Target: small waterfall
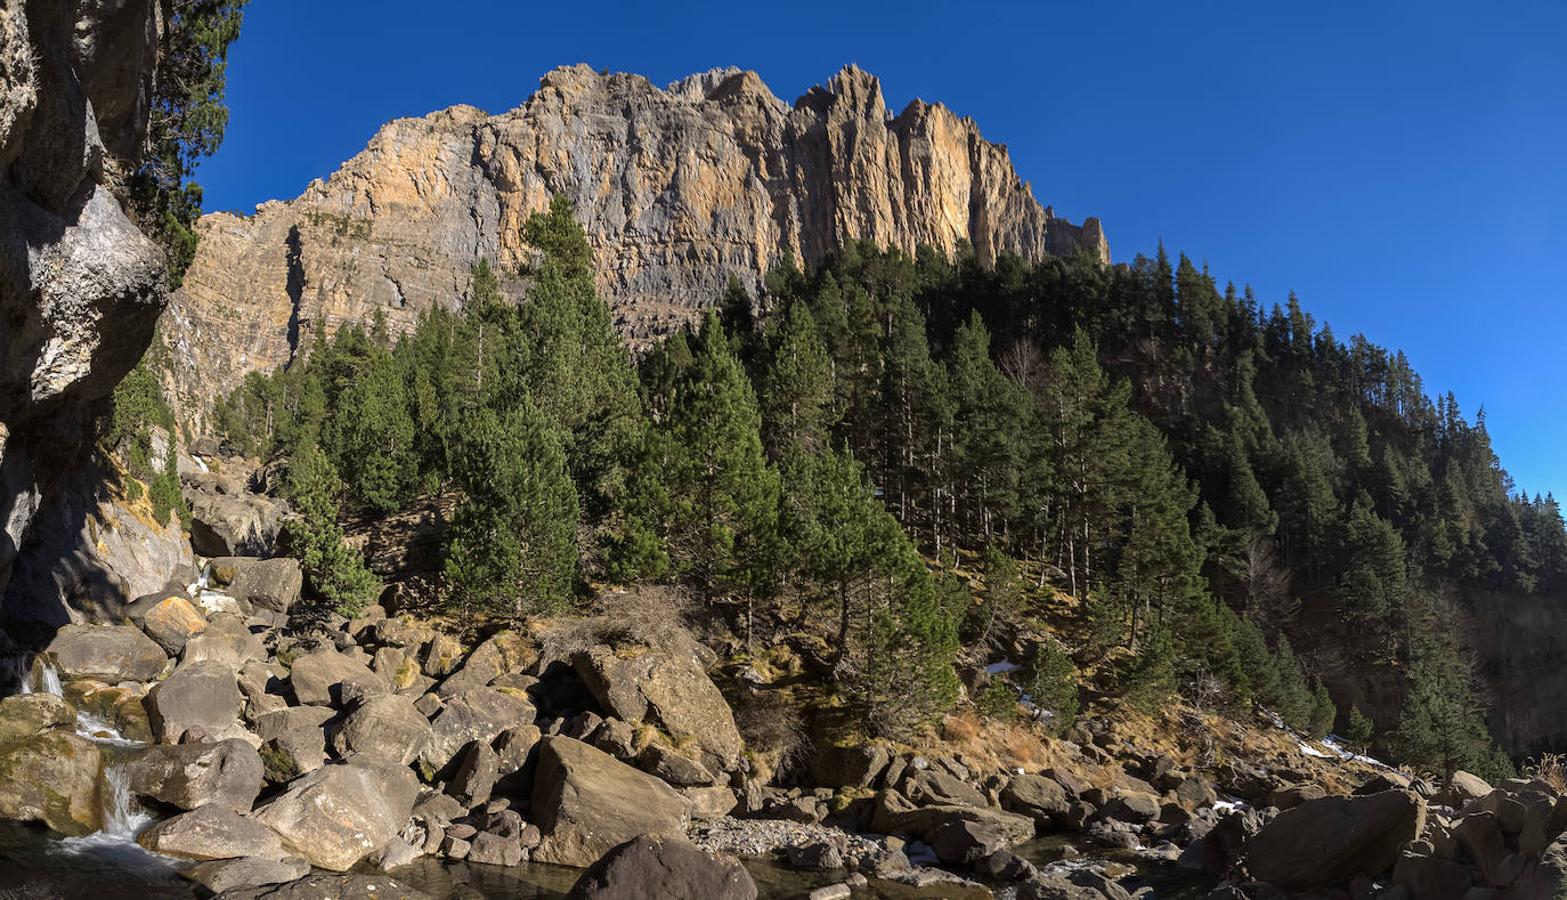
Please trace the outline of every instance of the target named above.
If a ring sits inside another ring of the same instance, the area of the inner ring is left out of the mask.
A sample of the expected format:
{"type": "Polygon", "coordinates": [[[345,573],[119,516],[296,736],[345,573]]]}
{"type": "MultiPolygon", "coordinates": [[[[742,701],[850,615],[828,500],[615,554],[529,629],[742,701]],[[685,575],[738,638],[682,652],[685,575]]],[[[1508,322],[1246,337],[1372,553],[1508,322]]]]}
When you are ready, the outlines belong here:
{"type": "Polygon", "coordinates": [[[53,665],[36,659],[36,667],[24,664],[23,674],[20,678],[20,693],[27,694],[38,692],[63,696],[63,690],[58,671],[53,665]],[[34,669],[36,668],[36,680],[34,669]]]}
{"type": "Polygon", "coordinates": [[[152,817],[139,808],[130,796],[128,777],[122,767],[117,762],[108,762],[105,766],[102,785],[103,823],[101,833],[110,837],[126,840],[131,840],[152,821],[152,817]]]}

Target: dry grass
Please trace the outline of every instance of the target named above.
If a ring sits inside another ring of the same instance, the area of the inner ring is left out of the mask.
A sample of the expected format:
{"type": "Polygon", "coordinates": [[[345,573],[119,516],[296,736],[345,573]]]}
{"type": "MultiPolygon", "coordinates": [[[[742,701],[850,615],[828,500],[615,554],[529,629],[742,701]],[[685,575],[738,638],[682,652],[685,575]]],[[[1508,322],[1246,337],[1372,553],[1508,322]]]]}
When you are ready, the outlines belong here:
{"type": "Polygon", "coordinates": [[[1538,779],[1548,784],[1559,793],[1567,793],[1567,754],[1547,753],[1525,765],[1524,773],[1530,777],[1538,779]]]}

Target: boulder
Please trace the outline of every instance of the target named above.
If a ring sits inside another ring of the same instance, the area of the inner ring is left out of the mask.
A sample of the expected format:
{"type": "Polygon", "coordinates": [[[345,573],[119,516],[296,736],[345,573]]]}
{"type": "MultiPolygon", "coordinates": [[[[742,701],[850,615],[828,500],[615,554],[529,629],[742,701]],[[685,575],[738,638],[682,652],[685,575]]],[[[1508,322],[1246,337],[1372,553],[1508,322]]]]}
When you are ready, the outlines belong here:
{"type": "Polygon", "coordinates": [[[1391,884],[1404,887],[1410,900],[1447,900],[1451,898],[1463,898],[1473,882],[1470,868],[1455,861],[1432,856],[1406,852],[1400,855],[1393,869],[1391,884]]]}
{"type": "Polygon", "coordinates": [[[185,495],[191,510],[190,536],[193,549],[203,557],[270,556],[274,550],[286,507],[282,502],[259,494],[233,492],[218,494],[187,490],[185,495]]]}
{"type": "Polygon", "coordinates": [[[344,872],[397,835],[408,821],[419,786],[411,770],[377,756],[357,756],[345,763],[323,766],[290,784],[287,791],[258,809],[253,817],[277,832],[287,848],[321,868],[344,872]]]}
{"type": "Polygon", "coordinates": [[[339,709],[346,708],[354,698],[363,699],[390,692],[389,682],[357,659],[330,649],[322,649],[294,660],[290,670],[289,680],[297,701],[303,705],[331,706],[339,709]]]}
{"type": "Polygon", "coordinates": [[[568,900],[650,900],[654,898],[702,898],[706,900],[754,900],[758,895],[757,887],[743,865],[737,859],[703,852],[679,837],[663,835],[641,835],[611,849],[587,869],[568,894],[568,900]]]}
{"type": "Polygon", "coordinates": [[[1008,846],[1024,842],[1035,836],[1036,830],[1034,820],[1030,817],[986,808],[955,805],[916,806],[898,791],[889,789],[879,793],[872,807],[870,830],[880,833],[906,835],[928,841],[936,829],[952,821],[969,821],[988,825],[998,832],[1008,846]]]}
{"type": "Polygon", "coordinates": [[[986,797],[976,788],[949,773],[932,768],[907,773],[898,786],[899,791],[910,801],[916,805],[956,805],[982,808],[988,805],[986,797]]]}
{"type": "Polygon", "coordinates": [[[159,593],[138,598],[126,607],[125,614],[162,648],[170,656],[178,656],[188,641],[206,629],[209,624],[204,613],[182,595],[171,593],[159,593]]]}
{"type": "Polygon", "coordinates": [[[847,788],[863,788],[872,786],[890,764],[892,755],[885,745],[877,743],[857,743],[857,744],[829,746],[816,752],[811,759],[810,768],[813,783],[818,786],[836,789],[847,788]]]}
{"type": "MultiPolygon", "coordinates": [[[[520,672],[533,664],[538,658],[537,648],[524,636],[510,631],[503,631],[487,639],[472,652],[457,670],[447,677],[437,688],[438,695],[447,698],[469,691],[486,687],[498,677],[504,674],[520,672]]],[[[432,639],[431,655],[449,649],[450,645],[441,643],[438,637],[432,639]]],[[[432,676],[445,666],[439,663],[432,665],[426,660],[432,676]]]]}
{"type": "Polygon", "coordinates": [[[394,694],[383,694],[369,699],[354,709],[334,732],[332,740],[337,753],[343,757],[354,752],[378,754],[397,761],[401,765],[408,765],[420,756],[434,736],[430,723],[414,706],[409,698],[394,694]]]}
{"type": "Polygon", "coordinates": [[[1041,775],[1015,775],[1002,790],[1000,795],[1001,805],[1005,810],[1029,816],[1042,825],[1049,825],[1064,820],[1071,809],[1066,791],[1058,782],[1041,775]]]}
{"type": "Polygon", "coordinates": [[[964,820],[951,820],[936,827],[930,833],[926,841],[941,862],[954,865],[969,866],[1005,848],[1008,843],[1000,832],[990,824],[964,820]]]}
{"type": "Polygon", "coordinates": [[[1537,859],[1526,864],[1516,879],[1500,896],[1500,900],[1556,900],[1567,895],[1567,844],[1557,842],[1548,846],[1537,859]]]}
{"type": "Polygon", "coordinates": [[[692,649],[643,649],[629,656],[623,651],[601,645],[574,654],[572,664],[602,706],[622,720],[633,723],[651,721],[680,743],[690,742],[699,751],[709,769],[722,772],[733,770],[744,747],[730,708],[692,649]]]}
{"type": "Polygon", "coordinates": [[[181,654],[182,663],[206,660],[220,661],[237,674],[249,664],[266,660],[268,654],[260,638],[251,632],[242,619],[230,614],[221,614],[213,617],[209,627],[186,643],[181,654]]]}
{"type": "Polygon", "coordinates": [[[1426,818],[1425,802],[1413,792],[1399,790],[1354,797],[1328,797],[1307,801],[1277,816],[1248,841],[1242,863],[1254,878],[1288,892],[1304,892],[1316,887],[1343,883],[1358,875],[1377,877],[1394,865],[1403,846],[1421,836],[1426,818]]]}
{"type": "Polygon", "coordinates": [[[283,734],[300,729],[311,728],[319,729],[328,721],[334,717],[335,713],[330,707],[305,705],[289,707],[259,715],[255,721],[255,732],[263,741],[270,740],[283,734]]]}
{"type": "Polygon", "coordinates": [[[446,791],[470,808],[488,802],[498,777],[499,758],[488,744],[481,741],[474,741],[460,752],[455,762],[455,771],[446,791]]]}
{"type": "Polygon", "coordinates": [[[282,860],[286,855],[278,835],[273,830],[254,820],[222,806],[210,804],[156,823],[138,835],[137,840],[143,847],[158,853],[194,859],[222,859],[248,857],[282,860]]]}
{"type": "Polygon", "coordinates": [[[303,860],[295,858],[275,860],[258,857],[242,857],[231,859],[209,860],[181,870],[180,875],[214,893],[222,893],[236,888],[271,885],[295,880],[309,874],[310,865],[303,860]]]}
{"type": "Polygon", "coordinates": [[[230,739],[210,744],[154,745],[137,750],[123,765],[131,794],[184,810],[193,810],[211,803],[243,813],[250,810],[262,787],[263,767],[261,758],[253,747],[241,740],[230,739]]]}
{"type": "Polygon", "coordinates": [[[1437,799],[1443,804],[1457,809],[1461,809],[1469,802],[1491,793],[1493,787],[1480,777],[1462,770],[1457,770],[1453,774],[1444,790],[1437,799]]]}
{"type": "Polygon", "coordinates": [[[243,557],[222,557],[211,560],[209,566],[213,578],[230,596],[257,609],[275,613],[287,613],[299,598],[302,588],[302,574],[298,561],[290,558],[259,559],[243,557]]]}
{"type": "Polygon", "coordinates": [[[161,646],[134,625],[96,625],[68,624],[59,629],[44,652],[53,663],[62,679],[88,678],[112,684],[124,681],[149,682],[161,676],[169,660],[161,646]]]}
{"type": "Polygon", "coordinates": [[[518,866],[527,856],[516,834],[508,836],[490,832],[478,832],[469,840],[470,846],[465,859],[469,862],[503,866],[518,866]]]}
{"type": "Polygon", "coordinates": [[[73,705],[63,697],[48,693],[33,693],[8,696],[0,700],[0,748],[37,735],[49,729],[65,726],[74,726],[78,712],[73,705]]]}
{"type": "Polygon", "coordinates": [[[1465,855],[1479,867],[1486,881],[1492,884],[1499,883],[1504,860],[1510,854],[1504,835],[1493,814],[1482,812],[1464,816],[1455,822],[1451,830],[1453,838],[1465,851],[1465,855]]]}
{"type": "Polygon", "coordinates": [[[436,900],[431,895],[384,875],[313,873],[299,879],[279,885],[230,889],[217,896],[217,900],[333,900],[436,900]]]}
{"type": "Polygon", "coordinates": [[[503,732],[534,723],[535,711],[531,704],[510,693],[491,688],[476,688],[450,697],[431,721],[432,737],[419,756],[420,763],[433,773],[444,772],[462,748],[475,741],[491,744],[503,732]]]}
{"type": "Polygon", "coordinates": [[[188,730],[197,729],[207,734],[217,735],[229,733],[238,726],[238,718],[243,702],[234,671],[225,664],[214,660],[202,660],[183,664],[168,678],[151,689],[143,701],[154,733],[161,742],[176,743],[188,730]]]}
{"type": "Polygon", "coordinates": [[[264,741],[258,751],[264,766],[265,780],[272,784],[285,784],[304,774],[313,771],[326,763],[326,739],[324,731],[318,727],[302,727],[280,733],[264,741]]]}
{"type": "Polygon", "coordinates": [[[638,767],[675,786],[704,786],[714,783],[714,776],[702,764],[665,745],[660,741],[648,745],[637,757],[638,767]]]}
{"type": "Polygon", "coordinates": [[[41,822],[57,832],[68,835],[84,835],[99,829],[102,815],[97,791],[102,760],[98,745],[89,739],[64,731],[46,731],[18,740],[0,750],[0,819],[41,822]]]}
{"type": "Polygon", "coordinates": [[[1319,785],[1313,783],[1280,786],[1270,792],[1267,799],[1267,805],[1272,806],[1282,811],[1292,808],[1305,801],[1320,799],[1326,796],[1326,791],[1319,785]]]}
{"type": "Polygon", "coordinates": [[[678,835],[684,832],[688,816],[688,802],[662,781],[622,763],[591,746],[569,738],[554,736],[541,739],[537,772],[532,793],[532,814],[544,837],[532,856],[535,861],[582,867],[591,865],[610,849],[640,835],[678,835]]]}
{"type": "Polygon", "coordinates": [[[693,820],[715,820],[728,815],[736,806],[738,801],[733,789],[722,786],[688,787],[682,791],[690,803],[690,815],[693,820]]]}

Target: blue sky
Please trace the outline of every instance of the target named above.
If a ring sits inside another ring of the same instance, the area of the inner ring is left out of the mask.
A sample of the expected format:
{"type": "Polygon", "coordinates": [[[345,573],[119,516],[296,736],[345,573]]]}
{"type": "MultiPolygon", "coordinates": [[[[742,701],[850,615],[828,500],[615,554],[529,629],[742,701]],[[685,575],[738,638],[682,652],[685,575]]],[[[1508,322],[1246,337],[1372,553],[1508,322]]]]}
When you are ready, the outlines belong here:
{"type": "Polygon", "coordinates": [[[1250,2],[820,3],[550,3],[383,0],[253,0],[229,67],[231,122],[223,148],[199,170],[209,209],[248,210],[261,200],[294,196],[361,148],[383,121],[466,102],[498,113],[522,102],[549,68],[576,62],[644,74],[660,85],[693,71],[729,64],[756,70],[787,101],[851,61],[880,76],[890,105],[921,97],[975,118],[988,138],[1005,144],[1038,198],[1071,219],[1100,215],[1118,260],[1152,250],[1160,239],[1272,302],[1293,290],[1343,339],[1356,332],[1407,351],[1430,391],[1454,390],[1470,415],[1483,403],[1498,451],[1521,487],[1567,496],[1566,357],[1556,344],[1567,323],[1567,3],[1404,2],[1283,4],[1250,2]]]}

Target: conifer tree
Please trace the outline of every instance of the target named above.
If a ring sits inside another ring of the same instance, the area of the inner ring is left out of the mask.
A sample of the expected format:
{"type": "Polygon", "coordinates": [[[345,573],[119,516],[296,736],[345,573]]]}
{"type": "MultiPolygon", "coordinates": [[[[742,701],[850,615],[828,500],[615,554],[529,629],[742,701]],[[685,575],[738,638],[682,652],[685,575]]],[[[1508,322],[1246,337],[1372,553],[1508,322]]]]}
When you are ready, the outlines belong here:
{"type": "Polygon", "coordinates": [[[337,498],[343,490],[343,485],[331,463],[314,443],[307,443],[296,450],[289,463],[288,496],[296,514],[285,526],[284,544],[299,560],[309,586],[331,608],[346,616],[355,615],[373,600],[380,586],[365,566],[362,557],[345,543],[343,532],[337,522],[339,507],[337,498]]]}

